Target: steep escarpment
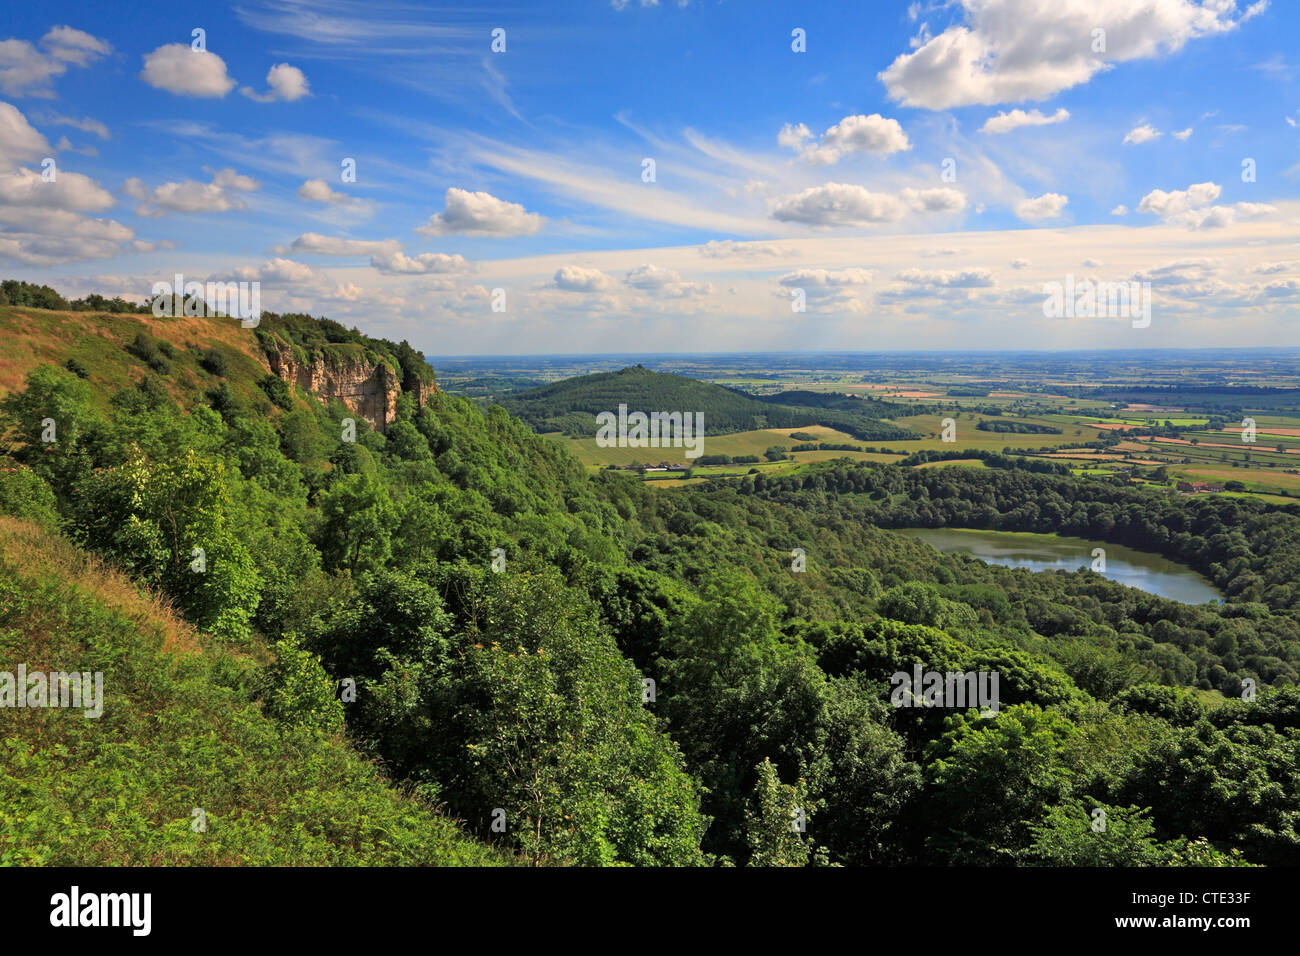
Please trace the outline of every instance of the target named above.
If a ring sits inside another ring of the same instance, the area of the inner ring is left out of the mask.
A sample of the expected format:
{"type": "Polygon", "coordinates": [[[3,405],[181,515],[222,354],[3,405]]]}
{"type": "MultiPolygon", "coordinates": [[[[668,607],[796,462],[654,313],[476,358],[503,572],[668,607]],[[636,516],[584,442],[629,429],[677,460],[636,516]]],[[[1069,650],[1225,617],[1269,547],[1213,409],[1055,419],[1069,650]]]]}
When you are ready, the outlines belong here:
{"type": "Polygon", "coordinates": [[[398,399],[404,391],[412,395],[416,408],[422,408],[435,387],[432,372],[421,355],[404,341],[397,344],[381,339],[374,339],[325,320],[298,321],[300,317],[270,315],[256,332],[270,372],[289,384],[326,402],[337,401],[382,433],[396,417],[398,399]]]}
{"type": "Polygon", "coordinates": [[[330,354],[318,356],[313,361],[300,361],[288,345],[279,342],[267,356],[271,372],[292,386],[315,395],[327,402],[337,399],[356,415],[366,420],[381,433],[395,417],[398,397],[402,386],[393,371],[386,363],[369,361],[363,356],[330,354]]]}

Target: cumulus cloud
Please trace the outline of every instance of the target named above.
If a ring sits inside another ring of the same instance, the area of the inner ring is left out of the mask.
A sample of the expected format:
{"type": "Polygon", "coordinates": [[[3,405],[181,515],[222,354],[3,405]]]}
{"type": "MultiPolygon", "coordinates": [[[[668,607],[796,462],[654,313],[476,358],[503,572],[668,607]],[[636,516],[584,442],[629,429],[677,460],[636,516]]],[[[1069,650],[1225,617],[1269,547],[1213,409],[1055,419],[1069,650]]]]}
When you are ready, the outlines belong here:
{"type": "Polygon", "coordinates": [[[809,305],[820,311],[847,311],[855,313],[865,313],[867,309],[862,296],[865,287],[872,282],[873,277],[870,271],[859,268],[847,268],[839,270],[830,270],[819,268],[804,268],[784,274],[776,282],[781,287],[776,293],[779,298],[787,298],[799,292],[809,305]]]}
{"type": "Polygon", "coordinates": [[[140,76],[149,85],[178,95],[217,98],[225,97],[236,85],[236,81],[228,75],[225,61],[215,54],[205,50],[194,50],[184,42],[162,45],[144,57],[144,68],[140,76]]]}
{"type": "Polygon", "coordinates": [[[114,205],[113,195],[89,177],[74,172],[60,171],[54,181],[46,182],[40,172],[23,167],[12,174],[0,175],[0,204],[55,209],[93,211],[106,210],[114,205]]]}
{"type": "Polygon", "coordinates": [[[291,102],[310,95],[309,83],[301,70],[286,63],[271,66],[266,78],[269,88],[268,92],[259,94],[253,88],[246,86],[240,89],[241,94],[257,102],[264,103],[275,101],[291,102]]]}
{"type": "Polygon", "coordinates": [[[779,201],[772,207],[771,216],[778,221],[797,222],[818,226],[860,225],[896,221],[902,217],[904,210],[901,202],[895,196],[870,191],[861,186],[837,183],[828,183],[822,186],[813,187],[779,201]]]}
{"type": "Polygon", "coordinates": [[[88,176],[60,168],[55,179],[47,182],[41,172],[21,164],[43,158],[50,150],[48,142],[16,107],[0,102],[0,163],[14,171],[0,174],[0,257],[30,265],[46,266],[88,259],[108,258],[129,250],[135,235],[131,229],[110,219],[93,218],[84,213],[104,211],[115,204],[111,194],[88,176]]]}
{"type": "Polygon", "coordinates": [[[316,273],[307,265],[283,258],[275,258],[258,267],[242,267],[234,271],[236,278],[247,281],[263,281],[284,284],[306,283],[317,279],[316,273]]]}
{"type": "Polygon", "coordinates": [[[932,37],[924,24],[912,42],[913,52],[900,54],[879,76],[891,98],[908,106],[936,110],[1046,99],[1056,93],[1084,83],[1113,64],[1154,57],[1179,50],[1191,39],[1227,32],[1268,6],[1261,0],[1240,13],[1234,0],[1216,0],[1202,4],[1186,0],[1054,0],[1045,3],[1022,0],[959,0],[964,17],[932,37]],[[1104,51],[1093,52],[1098,43],[1093,30],[1105,25],[1104,51]]]}
{"type": "Polygon", "coordinates": [[[713,293],[713,285],[683,281],[681,275],[673,270],[661,268],[652,264],[645,264],[630,271],[625,278],[626,285],[655,295],[667,298],[685,298],[713,293]]]}
{"type": "Polygon", "coordinates": [[[911,286],[941,289],[968,288],[982,288],[995,286],[995,279],[991,270],[984,268],[973,268],[959,271],[909,269],[899,273],[894,278],[911,286]]]}
{"type": "Polygon", "coordinates": [[[414,256],[407,256],[399,250],[387,250],[371,257],[371,265],[382,274],[391,275],[411,275],[442,274],[467,271],[468,263],[462,256],[439,253],[425,253],[414,256]]]}
{"type": "Polygon", "coordinates": [[[12,104],[0,102],[0,167],[11,168],[22,162],[41,159],[52,151],[45,137],[30,124],[25,115],[12,104]]]}
{"type": "Polygon", "coordinates": [[[11,39],[0,41],[0,90],[9,95],[49,98],[54,96],[52,81],[65,73],[70,66],[87,67],[112,51],[111,45],[85,32],[66,26],[56,26],[46,33],[39,42],[40,49],[25,40],[11,39]]]}
{"type": "Polygon", "coordinates": [[[1039,126],[1063,123],[1069,119],[1070,113],[1064,108],[1058,108],[1054,114],[1046,115],[1036,109],[1027,112],[1019,109],[1014,109],[1008,112],[1000,112],[995,116],[988,119],[980,129],[980,133],[993,135],[1006,133],[1018,128],[1029,126],[1039,126]]]}
{"type": "Polygon", "coordinates": [[[445,211],[433,215],[425,226],[419,227],[414,231],[422,234],[438,236],[452,234],[503,237],[534,234],[539,231],[544,220],[539,214],[527,212],[522,205],[502,200],[486,192],[471,192],[456,188],[448,188],[445,197],[445,211]]]}
{"type": "Polygon", "coordinates": [[[808,128],[802,124],[793,128],[787,124],[778,135],[778,141],[781,145],[798,150],[802,159],[810,165],[831,165],[848,155],[859,152],[882,157],[910,149],[911,144],[898,121],[877,114],[848,116],[826,130],[819,142],[804,142],[812,138],[808,128]]]}
{"type": "Polygon", "coordinates": [[[774,202],[771,207],[771,217],[779,221],[798,222],[821,227],[866,225],[899,221],[909,210],[918,213],[939,213],[965,209],[966,199],[960,191],[949,187],[923,189],[905,188],[897,195],[873,192],[861,186],[841,183],[827,183],[774,202]]]}
{"type": "Polygon", "coordinates": [[[1193,129],[1189,127],[1183,130],[1173,132],[1172,134],[1174,138],[1180,141],[1185,141],[1193,134],[1193,129]]]}
{"type": "Polygon", "coordinates": [[[1119,204],[1110,211],[1110,215],[1115,216],[1125,216],[1128,214],[1129,210],[1127,206],[1123,204],[1119,204]]]}
{"type": "Polygon", "coordinates": [[[350,197],[346,194],[333,190],[324,179],[316,178],[304,182],[297,191],[297,195],[306,201],[330,204],[336,204],[348,201],[350,197]]]}
{"type": "Polygon", "coordinates": [[[1068,202],[1068,196],[1054,193],[1047,193],[1039,197],[1027,198],[1016,203],[1014,207],[1015,214],[1024,221],[1035,222],[1058,217],[1064,209],[1068,202]]]}
{"type": "Polygon", "coordinates": [[[778,134],[777,140],[779,146],[795,150],[800,150],[806,140],[811,139],[813,135],[807,126],[801,123],[796,126],[786,123],[778,134]]]}
{"type": "Polygon", "coordinates": [[[870,271],[859,268],[848,268],[840,270],[806,268],[786,273],[777,280],[779,284],[788,288],[803,288],[809,291],[809,295],[815,294],[812,290],[829,290],[869,284],[873,277],[870,271]]]}
{"type": "Polygon", "coordinates": [[[1211,182],[1190,185],[1186,190],[1167,191],[1156,189],[1143,196],[1136,211],[1153,214],[1166,223],[1185,226],[1191,229],[1221,228],[1237,221],[1258,218],[1275,213],[1277,209],[1271,205],[1245,202],[1220,206],[1212,205],[1221,195],[1221,187],[1211,182]]]}
{"type": "Polygon", "coordinates": [[[124,182],[123,193],[141,202],[135,211],[137,215],[153,218],[161,217],[169,213],[193,214],[219,212],[246,208],[244,203],[234,194],[238,192],[252,192],[260,185],[250,177],[236,173],[233,168],[225,168],[215,173],[211,184],[188,180],[161,184],[151,189],[147,188],[139,178],[133,177],[124,182]]]}
{"type": "Polygon", "coordinates": [[[1152,141],[1164,134],[1160,131],[1149,124],[1144,122],[1130,130],[1123,138],[1122,143],[1126,144],[1137,145],[1152,141]]]}
{"type": "Polygon", "coordinates": [[[936,187],[922,190],[906,188],[901,191],[900,198],[908,207],[917,212],[938,212],[957,211],[965,208],[966,199],[963,193],[956,189],[948,187],[936,187]]]}
{"type": "Polygon", "coordinates": [[[603,292],[611,291],[617,287],[615,280],[598,269],[586,268],[575,266],[565,266],[555,272],[553,279],[553,287],[563,291],[586,293],[603,292]]]}

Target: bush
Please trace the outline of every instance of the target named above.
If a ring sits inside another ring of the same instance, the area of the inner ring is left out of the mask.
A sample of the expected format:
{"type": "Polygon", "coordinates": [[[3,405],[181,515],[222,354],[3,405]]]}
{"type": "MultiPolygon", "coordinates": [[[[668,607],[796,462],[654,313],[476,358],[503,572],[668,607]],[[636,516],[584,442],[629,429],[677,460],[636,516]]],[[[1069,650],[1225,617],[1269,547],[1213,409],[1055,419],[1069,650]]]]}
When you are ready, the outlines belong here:
{"type": "Polygon", "coordinates": [[[142,360],[152,369],[160,374],[168,374],[170,370],[170,364],[164,356],[158,342],[145,332],[140,330],[136,335],[132,343],[126,346],[126,351],[142,360]]]}
{"type": "Polygon", "coordinates": [[[273,404],[286,411],[292,409],[292,397],[288,386],[284,381],[274,374],[268,374],[259,382],[259,386],[266,394],[273,404]]]}
{"type": "Polygon", "coordinates": [[[225,354],[216,348],[204,350],[199,360],[200,367],[214,376],[225,377],[228,372],[228,362],[225,354]]]}
{"type": "Polygon", "coordinates": [[[302,727],[328,734],[341,730],[343,725],[343,706],[336,694],[336,685],[316,656],[301,648],[296,636],[290,635],[273,645],[277,660],[267,668],[264,711],[270,716],[292,727],[302,727]]]}

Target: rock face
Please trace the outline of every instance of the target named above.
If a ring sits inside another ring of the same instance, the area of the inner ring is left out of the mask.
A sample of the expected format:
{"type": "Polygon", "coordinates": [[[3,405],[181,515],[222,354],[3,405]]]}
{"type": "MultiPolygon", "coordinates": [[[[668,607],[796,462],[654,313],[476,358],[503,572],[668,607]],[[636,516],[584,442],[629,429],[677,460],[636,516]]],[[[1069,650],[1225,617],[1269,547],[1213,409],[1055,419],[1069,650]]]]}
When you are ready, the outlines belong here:
{"type": "MultiPolygon", "coordinates": [[[[397,400],[401,392],[400,382],[389,367],[382,362],[375,363],[345,357],[328,359],[320,358],[311,363],[298,363],[289,348],[282,345],[267,359],[271,372],[289,384],[317,396],[325,403],[337,398],[354,414],[366,420],[378,431],[384,432],[395,417],[397,400]]],[[[422,386],[415,391],[416,407],[423,407],[432,386],[422,386]]]]}

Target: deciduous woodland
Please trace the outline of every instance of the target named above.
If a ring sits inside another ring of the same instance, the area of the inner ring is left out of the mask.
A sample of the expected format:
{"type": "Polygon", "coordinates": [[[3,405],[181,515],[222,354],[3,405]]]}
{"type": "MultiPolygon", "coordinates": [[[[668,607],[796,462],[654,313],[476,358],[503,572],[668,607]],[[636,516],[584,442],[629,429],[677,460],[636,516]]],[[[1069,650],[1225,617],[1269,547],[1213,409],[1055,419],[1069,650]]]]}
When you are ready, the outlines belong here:
{"type": "MultiPolygon", "coordinates": [[[[753,474],[661,491],[625,472],[590,469],[520,419],[439,390],[418,351],[307,321],[270,317],[262,326],[311,360],[341,348],[388,363],[403,388],[383,429],[267,373],[265,352],[249,332],[174,319],[168,353],[153,354],[163,323],[137,341],[141,318],[21,309],[26,327],[66,327],[5,395],[0,489],[0,644],[5,659],[105,673],[105,713],[96,721],[56,711],[4,711],[0,783],[0,854],[6,863],[504,863],[610,865],[1277,865],[1300,861],[1300,507],[1247,498],[1186,495],[1070,474],[1050,463],[1002,456],[984,468],[830,459],[783,474],[753,474]],[[1091,572],[1027,573],[935,551],[890,529],[941,526],[1063,533],[1155,551],[1203,572],[1226,596],[1223,604],[1185,605],[1122,586],[1091,572]],[[890,676],[922,670],[998,673],[1001,701],[995,718],[967,709],[890,706],[890,676]],[[94,353],[59,353],[102,322],[94,353]]],[[[746,429],[757,399],[702,410],[746,429]]],[[[575,412],[558,398],[540,418],[567,429],[575,412]]],[[[781,406],[791,426],[818,422],[781,406]]]]}

